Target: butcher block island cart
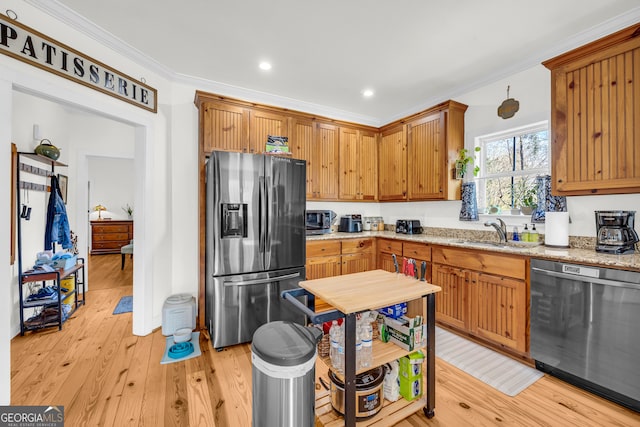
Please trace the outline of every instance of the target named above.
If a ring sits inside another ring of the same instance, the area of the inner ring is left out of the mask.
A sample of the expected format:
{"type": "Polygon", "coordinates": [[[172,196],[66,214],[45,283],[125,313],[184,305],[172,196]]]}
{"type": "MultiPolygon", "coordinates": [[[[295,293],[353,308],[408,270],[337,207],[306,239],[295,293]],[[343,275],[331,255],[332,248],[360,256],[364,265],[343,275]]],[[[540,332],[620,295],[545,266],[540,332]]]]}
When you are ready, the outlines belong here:
{"type": "MultiPolygon", "coordinates": [[[[426,379],[423,374],[424,392],[420,399],[408,401],[401,398],[395,402],[384,401],[385,405],[377,415],[362,421],[358,420],[358,425],[390,426],[422,409],[429,419],[434,416],[435,402],[435,293],[441,291],[440,287],[401,274],[388,272],[383,270],[373,270],[364,272],[299,282],[300,286],[308,293],[325,301],[343,314],[345,318],[345,362],[344,387],[345,403],[344,420],[334,411],[325,410],[331,406],[329,392],[322,388],[317,392],[316,407],[316,418],[320,425],[331,426],[356,426],[356,374],[390,362],[412,353],[391,342],[385,343],[375,339],[373,350],[373,362],[370,367],[357,370],[355,352],[356,336],[356,315],[361,312],[407,302],[407,316],[421,315],[426,321],[426,348],[422,349],[426,357],[426,379]]],[[[316,373],[321,376],[325,374],[325,370],[316,373]]],[[[319,361],[317,366],[322,366],[323,362],[319,361]]]]}

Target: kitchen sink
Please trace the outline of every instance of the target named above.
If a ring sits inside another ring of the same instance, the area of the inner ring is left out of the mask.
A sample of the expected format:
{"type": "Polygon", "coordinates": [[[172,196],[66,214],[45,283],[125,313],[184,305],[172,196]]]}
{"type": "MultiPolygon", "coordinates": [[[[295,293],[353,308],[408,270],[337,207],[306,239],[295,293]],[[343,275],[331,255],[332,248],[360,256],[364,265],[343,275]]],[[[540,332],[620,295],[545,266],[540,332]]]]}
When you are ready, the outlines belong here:
{"type": "Polygon", "coordinates": [[[453,243],[465,244],[472,245],[478,247],[497,248],[515,250],[517,251],[530,249],[528,247],[518,246],[514,244],[497,242],[480,241],[474,240],[458,239],[453,241],[453,243]]]}

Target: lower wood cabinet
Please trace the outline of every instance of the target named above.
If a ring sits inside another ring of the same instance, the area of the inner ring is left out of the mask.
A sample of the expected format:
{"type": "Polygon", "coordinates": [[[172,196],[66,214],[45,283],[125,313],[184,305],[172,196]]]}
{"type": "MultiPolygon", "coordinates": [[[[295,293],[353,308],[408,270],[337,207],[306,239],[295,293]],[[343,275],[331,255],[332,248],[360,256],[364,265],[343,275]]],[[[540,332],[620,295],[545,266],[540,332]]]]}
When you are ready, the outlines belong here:
{"type": "MultiPolygon", "coordinates": [[[[306,253],[307,257],[305,267],[306,275],[305,273],[306,280],[316,279],[372,270],[375,269],[375,250],[376,244],[374,238],[368,238],[364,239],[352,239],[307,241],[306,246],[306,253]]],[[[316,311],[329,308],[328,304],[316,297],[316,311]]]]}
{"type": "Polygon", "coordinates": [[[377,242],[377,268],[387,271],[394,272],[395,270],[395,266],[392,255],[395,254],[398,258],[400,263],[403,246],[403,242],[399,240],[389,239],[384,239],[380,238],[377,242]]]}
{"type": "Polygon", "coordinates": [[[506,348],[512,349],[524,354],[528,351],[527,335],[528,303],[528,294],[526,280],[527,260],[522,257],[498,254],[491,254],[484,251],[462,250],[451,248],[433,248],[432,283],[442,287],[442,292],[436,294],[436,317],[437,321],[506,348]]]}

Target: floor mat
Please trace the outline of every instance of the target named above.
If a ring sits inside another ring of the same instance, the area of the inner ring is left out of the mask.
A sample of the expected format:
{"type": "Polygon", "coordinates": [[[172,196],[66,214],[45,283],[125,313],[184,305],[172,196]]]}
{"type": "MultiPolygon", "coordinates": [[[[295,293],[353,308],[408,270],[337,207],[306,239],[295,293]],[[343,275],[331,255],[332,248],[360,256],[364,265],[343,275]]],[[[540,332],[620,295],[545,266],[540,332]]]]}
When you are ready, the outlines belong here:
{"type": "Polygon", "coordinates": [[[545,374],[508,357],[440,328],[436,326],[436,356],[480,380],[507,395],[514,396],[521,392],[545,374]]]}
{"type": "Polygon", "coordinates": [[[119,314],[123,313],[132,312],[133,297],[131,296],[125,296],[120,299],[120,300],[115,308],[113,312],[113,314],[119,314]]]}
{"type": "Polygon", "coordinates": [[[175,359],[169,356],[169,350],[175,343],[173,337],[173,335],[166,337],[166,346],[165,351],[162,358],[160,362],[162,364],[166,364],[185,360],[200,356],[201,352],[199,342],[199,336],[200,332],[192,332],[191,341],[190,341],[193,345],[193,352],[183,357],[175,359]]]}

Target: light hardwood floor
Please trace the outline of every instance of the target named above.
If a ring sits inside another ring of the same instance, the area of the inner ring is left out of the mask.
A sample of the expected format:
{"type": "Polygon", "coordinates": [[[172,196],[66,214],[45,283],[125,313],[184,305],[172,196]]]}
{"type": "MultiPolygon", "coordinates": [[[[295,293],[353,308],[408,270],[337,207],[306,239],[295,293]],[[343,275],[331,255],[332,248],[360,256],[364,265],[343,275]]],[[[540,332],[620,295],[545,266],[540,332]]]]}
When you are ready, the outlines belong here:
{"type": "MultiPolygon", "coordinates": [[[[202,357],[165,365],[159,363],[165,348],[165,338],[158,329],[146,337],[133,336],[131,332],[131,313],[113,315],[112,311],[121,297],[132,294],[131,283],[132,262],[128,257],[125,270],[120,272],[120,255],[102,255],[89,258],[91,290],[87,293],[87,305],[81,308],[65,323],[62,332],[54,328],[12,339],[12,405],[64,405],[66,426],[211,426],[251,426],[251,354],[249,345],[237,345],[218,352],[212,349],[205,333],[201,334],[202,357]]],[[[421,426],[640,426],[640,415],[553,378],[546,376],[512,399],[446,363],[437,359],[436,416],[429,421],[420,411],[396,425],[402,427],[421,426]]]]}

